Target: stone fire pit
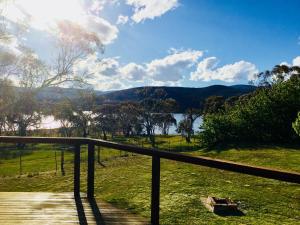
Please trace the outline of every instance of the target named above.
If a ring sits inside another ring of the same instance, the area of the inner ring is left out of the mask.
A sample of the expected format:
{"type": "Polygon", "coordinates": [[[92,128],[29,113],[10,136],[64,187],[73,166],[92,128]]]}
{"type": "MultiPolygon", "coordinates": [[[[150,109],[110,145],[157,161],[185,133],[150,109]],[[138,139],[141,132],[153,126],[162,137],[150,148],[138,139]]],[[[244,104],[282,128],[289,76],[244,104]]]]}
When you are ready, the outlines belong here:
{"type": "Polygon", "coordinates": [[[235,203],[231,200],[228,198],[221,198],[213,197],[209,196],[209,197],[201,199],[203,204],[212,212],[219,214],[231,213],[238,212],[237,203],[235,203]]]}

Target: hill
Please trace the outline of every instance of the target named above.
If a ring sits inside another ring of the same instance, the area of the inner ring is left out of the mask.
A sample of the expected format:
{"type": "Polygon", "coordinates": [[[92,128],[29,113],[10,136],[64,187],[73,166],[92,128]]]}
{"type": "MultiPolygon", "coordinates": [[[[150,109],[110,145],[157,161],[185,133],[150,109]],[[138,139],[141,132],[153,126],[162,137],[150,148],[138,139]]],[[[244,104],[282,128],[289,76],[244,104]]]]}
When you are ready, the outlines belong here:
{"type": "MultiPolygon", "coordinates": [[[[212,95],[217,95],[222,96],[226,98],[233,96],[237,96],[245,94],[255,90],[255,87],[250,85],[235,85],[231,86],[217,85],[210,86],[201,88],[181,87],[168,87],[164,86],[160,87],[148,87],[150,91],[147,93],[151,94],[158,89],[163,89],[167,95],[168,98],[173,98],[178,102],[179,108],[178,112],[184,112],[188,107],[198,108],[200,107],[200,103],[208,97],[212,95]]],[[[104,103],[116,103],[128,101],[138,101],[142,99],[139,93],[144,87],[136,87],[138,88],[133,88],[115,91],[111,91],[107,92],[96,90],[95,92],[97,99],[98,104],[104,103]]],[[[66,88],[52,87],[45,89],[38,94],[38,98],[41,100],[57,101],[63,98],[75,98],[79,96],[79,89],[71,88],[66,88]]]]}
{"type": "MultiPolygon", "coordinates": [[[[216,85],[201,88],[179,87],[149,87],[150,89],[149,95],[159,88],[162,89],[166,92],[168,98],[173,98],[178,102],[179,106],[179,112],[182,112],[191,107],[196,108],[200,108],[200,103],[210,96],[215,95],[223,96],[225,98],[242,95],[251,92],[255,90],[255,87],[250,85],[236,85],[230,86],[216,85]]],[[[113,102],[134,101],[138,101],[142,99],[138,93],[145,87],[137,87],[139,88],[134,88],[116,91],[111,92],[102,94],[106,102],[113,102]]]]}

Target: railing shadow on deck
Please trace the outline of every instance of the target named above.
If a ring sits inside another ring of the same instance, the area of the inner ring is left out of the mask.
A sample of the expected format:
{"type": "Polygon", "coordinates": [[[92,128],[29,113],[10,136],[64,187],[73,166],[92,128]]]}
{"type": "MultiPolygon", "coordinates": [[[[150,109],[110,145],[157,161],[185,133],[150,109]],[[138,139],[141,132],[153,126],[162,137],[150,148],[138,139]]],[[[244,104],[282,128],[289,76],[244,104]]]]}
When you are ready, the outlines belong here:
{"type": "Polygon", "coordinates": [[[92,211],[96,221],[97,225],[105,225],[105,221],[103,217],[96,201],[95,198],[89,198],[89,203],[91,207],[92,211]]]}
{"type": "MultiPolygon", "coordinates": [[[[92,211],[94,217],[97,225],[104,225],[106,224],[104,219],[99,208],[95,198],[89,198],[88,201],[92,211]]],[[[88,224],[86,216],[82,202],[82,200],[80,196],[75,196],[76,209],[77,209],[79,224],[82,225],[86,225],[88,224]]]]}
{"type": "Polygon", "coordinates": [[[95,162],[95,146],[100,146],[133,153],[144,155],[152,157],[152,172],[151,195],[151,224],[155,225],[159,225],[159,211],[160,189],[160,158],[186,163],[218,169],[230,171],[245,174],[282,181],[300,184],[300,173],[272,169],[261,167],[256,167],[224,160],[219,160],[206,157],[197,157],[189,155],[171,152],[163,151],[155,149],[149,149],[141,147],[116,143],[97,139],[85,138],[59,138],[37,137],[22,137],[0,136],[0,143],[40,143],[61,144],[65,144],[74,146],[74,193],[80,224],[87,224],[80,196],[80,151],[81,145],[88,145],[88,160],[87,183],[87,196],[97,224],[105,224],[105,223],[100,210],[94,197],[94,184],[95,162]]]}
{"type": "Polygon", "coordinates": [[[79,223],[81,225],[87,225],[87,223],[88,225],[87,220],[84,209],[81,198],[80,196],[75,196],[75,200],[78,217],[79,223]]]}

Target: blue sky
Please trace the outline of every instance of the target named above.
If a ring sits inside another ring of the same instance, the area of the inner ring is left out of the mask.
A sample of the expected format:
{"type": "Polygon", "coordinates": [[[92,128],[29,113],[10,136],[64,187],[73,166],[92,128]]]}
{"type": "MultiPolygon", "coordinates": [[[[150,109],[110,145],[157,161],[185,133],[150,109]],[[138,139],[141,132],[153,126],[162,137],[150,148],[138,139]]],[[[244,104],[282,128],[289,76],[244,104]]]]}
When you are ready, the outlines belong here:
{"type": "MultiPolygon", "coordinates": [[[[146,85],[161,85],[201,87],[216,84],[232,85],[241,83],[245,84],[259,71],[270,69],[276,64],[285,63],[291,65],[300,65],[300,1],[266,0],[257,1],[249,0],[153,0],[66,0],[67,4],[59,7],[68,7],[69,15],[56,15],[55,19],[69,19],[80,23],[85,19],[84,28],[97,33],[105,45],[105,53],[101,55],[92,55],[88,58],[82,60],[83,64],[93,72],[94,76],[91,82],[96,89],[107,90],[127,88],[146,85]],[[103,66],[96,64],[98,58],[102,58],[103,66]],[[81,18],[78,14],[86,16],[81,18]]],[[[39,26],[33,23],[30,32],[26,34],[25,43],[35,50],[44,60],[48,60],[50,53],[47,42],[51,41],[51,33],[47,36],[46,24],[53,19],[51,15],[59,12],[49,10],[58,6],[59,1],[49,0],[53,6],[48,5],[49,20],[39,26]]],[[[38,22],[38,12],[42,12],[41,6],[32,5],[31,7],[41,7],[36,10],[28,9],[29,13],[33,14],[38,22]]],[[[25,2],[34,0],[22,0],[25,2]]]]}

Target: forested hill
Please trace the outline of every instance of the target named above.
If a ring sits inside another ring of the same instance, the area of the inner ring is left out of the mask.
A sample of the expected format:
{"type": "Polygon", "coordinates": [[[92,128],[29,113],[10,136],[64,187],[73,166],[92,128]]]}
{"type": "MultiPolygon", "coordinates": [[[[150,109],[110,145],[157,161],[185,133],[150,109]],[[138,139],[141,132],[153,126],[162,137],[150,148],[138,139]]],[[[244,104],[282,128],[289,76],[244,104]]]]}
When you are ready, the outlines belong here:
{"type": "MultiPolygon", "coordinates": [[[[157,89],[163,89],[166,93],[168,98],[173,98],[178,102],[179,106],[179,111],[182,112],[189,107],[198,108],[200,107],[200,103],[208,97],[214,95],[218,95],[227,98],[232,96],[236,96],[245,94],[255,90],[255,87],[250,85],[236,85],[230,86],[216,85],[200,88],[178,87],[147,87],[150,88],[149,94],[153,93],[157,89]]],[[[138,92],[145,87],[140,87],[138,88],[134,88],[111,92],[101,94],[105,97],[106,101],[114,102],[131,101],[137,101],[141,99],[141,97],[138,92]]]]}
{"type": "MultiPolygon", "coordinates": [[[[208,97],[214,95],[224,96],[226,98],[233,96],[242,95],[250,92],[255,90],[255,87],[250,85],[238,85],[230,86],[216,85],[201,88],[179,87],[147,87],[148,91],[147,93],[151,95],[153,93],[158,89],[163,89],[167,96],[165,97],[174,99],[178,102],[179,108],[179,112],[182,112],[189,107],[200,108],[200,103],[208,97]]],[[[97,102],[100,104],[104,102],[107,103],[115,103],[127,101],[137,101],[141,100],[141,95],[138,93],[145,87],[140,87],[136,88],[133,88],[122,90],[107,92],[99,91],[95,91],[97,98],[97,102]]],[[[79,92],[78,89],[70,88],[59,88],[47,88],[38,94],[38,98],[42,100],[46,100],[57,101],[65,97],[70,98],[75,98],[79,96],[79,92]]]]}

